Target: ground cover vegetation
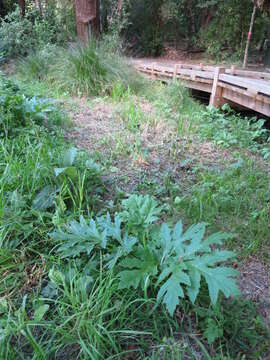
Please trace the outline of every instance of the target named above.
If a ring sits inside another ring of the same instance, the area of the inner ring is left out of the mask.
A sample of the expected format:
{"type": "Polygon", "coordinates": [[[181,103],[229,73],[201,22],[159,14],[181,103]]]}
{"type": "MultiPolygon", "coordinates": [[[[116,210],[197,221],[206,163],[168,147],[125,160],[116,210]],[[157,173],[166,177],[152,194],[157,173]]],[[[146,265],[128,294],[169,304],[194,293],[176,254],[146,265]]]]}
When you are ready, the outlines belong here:
{"type": "MultiPolygon", "coordinates": [[[[269,167],[270,137],[264,120],[244,118],[225,105],[222,110],[209,109],[193,100],[186,89],[177,83],[166,85],[150,82],[134,72],[120,54],[118,36],[114,34],[85,46],[73,42],[64,46],[53,38],[44,35],[45,43],[36,45],[34,54],[25,49],[23,58],[15,58],[13,74],[0,76],[0,292],[0,359],[266,359],[270,351],[269,247],[270,185],[269,167]]],[[[53,4],[47,10],[53,11],[60,23],[72,25],[71,16],[53,4]]],[[[45,16],[40,17],[40,10],[28,3],[31,13],[39,12],[34,24],[45,21],[45,16]]],[[[19,16],[8,23],[28,20],[19,16]]],[[[16,56],[5,51],[4,58],[16,56]]],[[[10,63],[2,69],[9,71],[10,63]]],[[[5,2],[6,8],[13,5],[5,2]]]]}

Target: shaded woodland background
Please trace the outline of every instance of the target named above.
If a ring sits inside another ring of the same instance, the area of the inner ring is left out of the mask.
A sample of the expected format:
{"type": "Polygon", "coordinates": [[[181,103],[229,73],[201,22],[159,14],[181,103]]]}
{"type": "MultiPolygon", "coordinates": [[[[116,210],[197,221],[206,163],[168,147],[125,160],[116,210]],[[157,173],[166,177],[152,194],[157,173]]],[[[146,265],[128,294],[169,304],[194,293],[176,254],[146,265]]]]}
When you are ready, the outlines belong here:
{"type": "MultiPolygon", "coordinates": [[[[34,47],[39,47],[41,43],[55,43],[62,44],[67,41],[71,41],[76,35],[76,28],[75,17],[77,21],[77,35],[86,42],[91,35],[111,34],[118,46],[120,39],[125,52],[137,56],[158,56],[165,52],[168,48],[195,53],[201,51],[220,60],[229,58],[235,61],[243,57],[252,12],[254,4],[252,0],[229,0],[225,1],[219,0],[204,1],[200,0],[100,0],[59,0],[55,1],[47,0],[19,0],[18,2],[9,0],[0,0],[1,23],[0,36],[0,53],[8,58],[10,52],[25,53],[32,51],[34,47]],[[23,17],[19,17],[16,8],[19,4],[23,17]],[[20,48],[15,50],[14,46],[20,48]],[[76,18],[74,13],[76,8],[76,18]]],[[[259,54],[262,59],[267,51],[270,35],[270,1],[257,0],[258,9],[256,15],[251,45],[251,53],[259,54]]]]}

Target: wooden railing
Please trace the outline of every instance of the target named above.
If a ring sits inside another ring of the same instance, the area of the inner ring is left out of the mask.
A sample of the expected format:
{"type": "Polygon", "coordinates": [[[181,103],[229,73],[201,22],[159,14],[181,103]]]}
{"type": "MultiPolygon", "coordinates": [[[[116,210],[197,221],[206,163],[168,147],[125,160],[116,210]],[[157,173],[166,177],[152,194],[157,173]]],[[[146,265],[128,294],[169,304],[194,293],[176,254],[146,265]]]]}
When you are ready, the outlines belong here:
{"type": "Polygon", "coordinates": [[[139,71],[149,76],[153,79],[158,79],[164,81],[169,81],[173,79],[184,81],[187,87],[207,92],[211,94],[210,101],[211,106],[219,107],[226,102],[230,101],[245,107],[252,109],[270,117],[270,73],[237,69],[233,66],[230,68],[207,66],[201,64],[197,65],[189,64],[176,64],[172,66],[154,63],[150,64],[146,64],[142,62],[138,62],[136,66],[139,71]]]}

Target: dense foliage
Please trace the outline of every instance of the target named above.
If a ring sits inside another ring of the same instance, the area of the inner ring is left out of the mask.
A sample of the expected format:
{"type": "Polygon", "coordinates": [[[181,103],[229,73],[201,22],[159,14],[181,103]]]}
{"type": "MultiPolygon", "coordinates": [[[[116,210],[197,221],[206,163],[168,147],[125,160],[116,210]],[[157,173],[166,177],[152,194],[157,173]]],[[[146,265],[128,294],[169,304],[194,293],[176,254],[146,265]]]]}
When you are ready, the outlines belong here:
{"type": "MultiPolygon", "coordinates": [[[[197,318],[195,325],[202,329],[204,339],[213,344],[224,339],[225,332],[230,339],[236,331],[244,343],[250,342],[257,349],[258,345],[263,352],[267,347],[267,335],[259,318],[253,324],[252,315],[257,311],[248,303],[239,301],[235,298],[234,302],[224,302],[222,293],[227,297],[236,296],[239,292],[236,283],[237,271],[227,264],[235,258],[235,254],[220,247],[223,241],[229,242],[234,234],[220,232],[206,235],[206,223],[195,224],[184,231],[182,221],[164,222],[170,206],[162,204],[152,196],[133,194],[115,201],[115,205],[106,200],[108,193],[102,177],[105,170],[96,160],[94,156],[79,150],[65,143],[61,129],[57,125],[65,124],[58,105],[47,99],[37,98],[27,94],[15,83],[2,76],[0,91],[1,135],[1,148],[2,160],[0,165],[1,179],[1,237],[0,260],[4,278],[0,282],[0,354],[2,358],[15,359],[19,356],[45,359],[51,356],[58,358],[68,350],[70,357],[99,359],[129,353],[129,344],[136,340],[140,358],[144,358],[151,346],[152,336],[158,339],[172,331],[179,331],[178,309],[197,318]],[[230,306],[240,311],[236,321],[231,319],[230,306]],[[248,333],[242,331],[243,324],[256,327],[248,333]]],[[[165,352],[171,357],[175,350],[166,345],[162,351],[150,350],[156,359],[165,352]]],[[[113,94],[115,100],[129,97],[130,90],[120,89],[113,94]]],[[[163,100],[169,94],[171,101],[169,107],[174,105],[175,84],[168,92],[163,93],[163,100]]],[[[239,346],[231,340],[229,354],[239,351],[239,346]]],[[[133,126],[130,131],[139,131],[133,126]]]]}
{"type": "MultiPolygon", "coordinates": [[[[238,1],[234,0],[225,1],[219,0],[208,1],[196,0],[167,1],[161,0],[148,1],[138,0],[115,0],[111,1],[103,0],[100,4],[100,10],[101,28],[103,35],[110,33],[122,38],[125,44],[125,50],[138,55],[159,55],[168,45],[182,50],[199,49],[205,50],[209,54],[222,58],[233,54],[236,61],[242,56],[247,36],[253,4],[251,0],[238,1]]],[[[21,18],[13,3],[6,1],[3,6],[3,11],[0,29],[0,53],[4,53],[6,57],[24,54],[47,43],[61,43],[69,37],[75,35],[75,20],[72,0],[40,1],[42,12],[32,1],[26,0],[27,9],[25,18],[21,18]]],[[[260,9],[257,13],[252,40],[252,50],[258,49],[261,56],[264,49],[265,42],[269,37],[269,19],[260,9]]]]}
{"type": "Polygon", "coordinates": [[[48,44],[63,44],[68,40],[70,33],[74,30],[74,26],[69,19],[70,19],[70,12],[69,8],[58,9],[55,2],[49,2],[41,16],[40,12],[34,7],[29,7],[25,17],[22,17],[19,8],[15,7],[14,11],[10,12],[4,17],[0,19],[0,59],[5,60],[19,56],[24,56],[37,50],[41,49],[48,44]]]}
{"type": "MultiPolygon", "coordinates": [[[[139,359],[150,360],[209,359],[222,360],[262,358],[270,352],[270,334],[261,315],[270,310],[264,259],[269,260],[270,191],[269,186],[270,133],[266,128],[265,120],[241,116],[225,104],[222,109],[208,108],[193,100],[187,89],[175,81],[165,84],[148,81],[139,75],[120,53],[159,55],[168,44],[184,49],[203,50],[222,57],[235,52],[236,59],[241,55],[252,8],[251,1],[153,0],[100,0],[103,39],[88,44],[75,42],[75,19],[72,0],[27,0],[25,13],[11,0],[0,0],[0,62],[6,62],[2,69],[10,75],[0,74],[0,359],[83,359],[139,359]],[[244,266],[256,266],[248,276],[244,266]]],[[[258,12],[252,46],[264,44],[263,27],[268,24],[264,15],[258,12]]]]}
{"type": "MultiPolygon", "coordinates": [[[[129,0],[123,1],[121,15],[115,11],[116,18],[118,17],[118,21],[113,21],[111,25],[118,28],[121,34],[128,43],[131,50],[136,53],[148,55],[156,55],[160,54],[165,46],[169,45],[185,50],[191,48],[197,48],[206,50],[210,55],[217,55],[222,50],[226,50],[228,54],[235,53],[235,59],[242,55],[249,27],[253,4],[250,0],[239,1],[235,0],[224,1],[220,0],[209,1],[195,0],[183,0],[179,1],[173,0],[166,1],[162,0],[148,1],[138,1],[129,0]]],[[[265,31],[270,22],[262,12],[258,12],[255,25],[255,34],[253,34],[253,45],[255,46],[265,39],[265,31]]],[[[115,9],[115,0],[110,5],[109,13],[115,9]]]]}

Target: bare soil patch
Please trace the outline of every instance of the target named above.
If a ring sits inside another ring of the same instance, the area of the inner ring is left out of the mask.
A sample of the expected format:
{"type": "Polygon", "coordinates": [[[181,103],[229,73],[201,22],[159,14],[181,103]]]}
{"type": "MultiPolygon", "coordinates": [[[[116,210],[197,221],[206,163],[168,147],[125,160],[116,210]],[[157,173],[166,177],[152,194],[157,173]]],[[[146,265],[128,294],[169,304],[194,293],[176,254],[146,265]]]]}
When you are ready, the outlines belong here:
{"type": "Polygon", "coordinates": [[[250,258],[248,260],[241,264],[240,271],[240,275],[239,284],[242,294],[245,299],[254,301],[258,304],[259,310],[266,323],[270,326],[270,268],[266,265],[262,259],[250,258]]]}

